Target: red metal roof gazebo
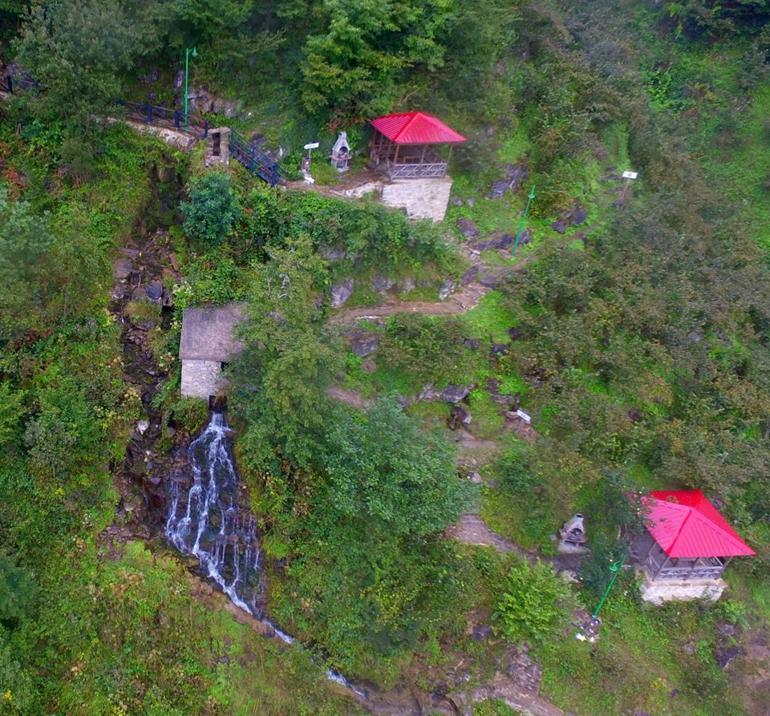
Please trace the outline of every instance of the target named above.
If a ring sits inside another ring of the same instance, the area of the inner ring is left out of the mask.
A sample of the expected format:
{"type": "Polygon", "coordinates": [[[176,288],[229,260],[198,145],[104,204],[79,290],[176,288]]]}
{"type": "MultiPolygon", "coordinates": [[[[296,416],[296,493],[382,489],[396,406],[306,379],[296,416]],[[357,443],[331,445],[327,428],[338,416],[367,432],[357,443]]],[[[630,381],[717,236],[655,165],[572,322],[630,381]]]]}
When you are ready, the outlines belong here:
{"type": "Polygon", "coordinates": [[[751,556],[756,553],[745,543],[700,490],[683,491],[654,491],[642,501],[647,510],[645,516],[646,527],[657,543],[669,557],[681,558],[751,556]]]}
{"type": "Polygon", "coordinates": [[[756,554],[742,539],[701,491],[696,489],[687,491],[673,490],[654,491],[642,498],[645,526],[653,541],[647,556],[645,566],[651,579],[687,579],[698,578],[717,579],[732,557],[751,556],[756,554]]]}
{"type": "Polygon", "coordinates": [[[375,131],[370,144],[370,160],[372,165],[388,174],[391,179],[402,178],[433,178],[445,176],[449,157],[442,158],[435,149],[436,145],[449,145],[450,151],[452,145],[465,142],[466,138],[432,115],[421,111],[385,115],[370,121],[375,131]]]}

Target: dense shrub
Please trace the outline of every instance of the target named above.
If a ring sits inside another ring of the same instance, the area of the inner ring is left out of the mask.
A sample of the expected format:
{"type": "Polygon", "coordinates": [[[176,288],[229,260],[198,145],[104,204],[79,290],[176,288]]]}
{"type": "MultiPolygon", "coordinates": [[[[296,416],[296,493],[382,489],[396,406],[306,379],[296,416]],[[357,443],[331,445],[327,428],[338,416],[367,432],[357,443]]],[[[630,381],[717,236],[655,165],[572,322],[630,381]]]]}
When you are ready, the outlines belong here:
{"type": "Polygon", "coordinates": [[[504,583],[502,593],[498,596],[493,617],[495,628],[499,634],[512,641],[526,640],[541,641],[556,633],[566,618],[565,608],[569,599],[569,588],[550,566],[539,561],[533,566],[523,562],[511,568],[504,583]]]}
{"type": "Polygon", "coordinates": [[[194,182],[190,190],[190,201],[182,203],[181,207],[184,218],[184,231],[194,248],[199,251],[219,247],[230,235],[233,227],[241,214],[240,200],[233,188],[229,174],[213,172],[204,175],[194,182]]]}

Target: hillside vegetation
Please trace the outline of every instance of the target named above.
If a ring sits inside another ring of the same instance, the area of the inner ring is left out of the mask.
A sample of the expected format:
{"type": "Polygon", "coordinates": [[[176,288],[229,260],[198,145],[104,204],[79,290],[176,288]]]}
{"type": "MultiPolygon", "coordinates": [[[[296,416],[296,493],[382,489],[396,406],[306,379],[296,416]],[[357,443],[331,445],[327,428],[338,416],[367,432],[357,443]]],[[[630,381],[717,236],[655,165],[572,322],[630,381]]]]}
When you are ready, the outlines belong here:
{"type": "MultiPolygon", "coordinates": [[[[18,87],[0,106],[0,714],[344,714],[366,709],[324,678],[330,666],[409,714],[417,694],[467,695],[502,675],[521,687],[511,663],[534,668],[543,704],[578,714],[766,714],[770,708],[770,586],[770,7],[766,0],[660,2],[461,0],[283,0],[268,4],[230,0],[53,0],[0,4],[0,55],[18,87]],[[164,540],[141,474],[127,485],[120,473],[130,440],[147,409],[160,414],[159,452],[146,459],[164,468],[205,421],[206,405],[180,397],[178,343],[183,308],[238,300],[246,304],[242,354],[226,369],[235,454],[260,530],[267,614],[305,646],[285,649],[227,611],[164,540]],[[757,553],[725,571],[728,591],[717,604],[643,605],[632,568],[623,570],[605,606],[597,642],[575,640],[640,522],[629,495],[662,488],[702,488],[757,553]],[[415,222],[372,201],[332,197],[341,180],[322,159],[339,130],[346,130],[354,150],[352,174],[364,169],[368,118],[414,107],[435,113],[469,137],[452,159],[453,194],[443,223],[415,222]],[[191,68],[195,118],[259,137],[293,178],[306,141],[322,143],[312,167],[321,190],[270,188],[239,166],[205,167],[202,142],[185,154],[125,126],[123,99],[179,106],[180,57],[195,45],[191,68]],[[124,323],[112,294],[120,252],[138,235],[168,248],[163,278],[174,305],[165,311],[138,299],[126,311],[147,331],[153,361],[151,406],[129,385],[124,323]],[[591,550],[571,583],[556,573],[554,533],[575,511],[585,514],[591,550]],[[485,271],[497,277],[467,307],[433,312],[441,292],[485,271]],[[450,539],[445,530],[472,512],[495,533],[499,550],[450,539]],[[531,185],[537,192],[526,223],[531,239],[516,252],[478,244],[516,233],[531,185]],[[443,393],[461,388],[471,423],[455,432],[443,393]],[[489,188],[513,166],[526,167],[526,180],[494,199],[489,188]],[[504,414],[506,400],[532,415],[532,429],[514,429],[504,414]],[[331,292],[350,279],[354,287],[343,309],[332,308],[331,292]],[[364,356],[352,349],[363,338],[376,347],[364,356]],[[382,315],[354,323],[357,308],[382,315]]],[[[490,691],[473,714],[512,714],[512,700],[490,691]]]]}

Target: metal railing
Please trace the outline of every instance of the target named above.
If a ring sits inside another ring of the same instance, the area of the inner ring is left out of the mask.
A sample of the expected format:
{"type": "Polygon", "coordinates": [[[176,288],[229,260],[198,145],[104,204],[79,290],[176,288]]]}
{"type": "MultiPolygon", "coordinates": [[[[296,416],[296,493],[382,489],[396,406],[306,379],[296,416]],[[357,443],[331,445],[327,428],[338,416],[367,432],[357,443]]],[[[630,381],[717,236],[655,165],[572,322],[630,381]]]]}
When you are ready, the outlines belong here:
{"type": "Polygon", "coordinates": [[[266,182],[271,186],[278,184],[283,178],[277,163],[271,157],[261,150],[253,143],[247,143],[235,130],[231,130],[229,137],[229,154],[242,164],[246,169],[266,182]]]}
{"type": "Polygon", "coordinates": [[[187,128],[183,129],[184,115],[182,109],[169,108],[149,103],[143,103],[121,100],[117,103],[126,107],[130,115],[148,124],[173,126],[176,130],[187,131],[202,138],[208,137],[209,124],[205,119],[201,124],[197,119],[190,123],[187,128]]]}
{"type": "Polygon", "coordinates": [[[41,86],[38,82],[28,77],[15,76],[9,72],[0,78],[0,90],[10,94],[13,94],[16,90],[27,89],[40,88],[41,86]]]}

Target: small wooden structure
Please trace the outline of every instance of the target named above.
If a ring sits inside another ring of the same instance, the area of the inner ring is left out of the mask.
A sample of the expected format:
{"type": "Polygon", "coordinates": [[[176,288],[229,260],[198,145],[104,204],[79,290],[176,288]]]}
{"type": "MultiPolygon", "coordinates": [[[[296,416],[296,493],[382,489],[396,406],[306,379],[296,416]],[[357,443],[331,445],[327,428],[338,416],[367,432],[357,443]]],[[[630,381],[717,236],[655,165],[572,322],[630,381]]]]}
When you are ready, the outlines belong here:
{"type": "Polygon", "coordinates": [[[654,491],[642,499],[647,537],[646,555],[641,559],[644,581],[642,592],[644,598],[655,603],[672,600],[700,598],[717,599],[726,587],[720,576],[733,557],[755,555],[754,551],[745,543],[700,490],[683,491],[654,491]]]}
{"type": "Polygon", "coordinates": [[[452,146],[467,141],[464,137],[435,117],[423,112],[416,111],[382,116],[370,121],[374,130],[370,145],[370,164],[374,169],[383,173],[391,180],[405,179],[443,178],[446,174],[452,146]],[[448,144],[448,151],[444,149],[448,144]]]}
{"type": "Polygon", "coordinates": [[[243,343],[235,336],[235,327],[243,319],[244,309],[243,304],[231,303],[220,306],[192,308],[185,309],[183,314],[179,356],[182,362],[181,381],[181,392],[183,396],[210,399],[220,393],[225,386],[222,373],[228,362],[243,348],[243,343]]]}

